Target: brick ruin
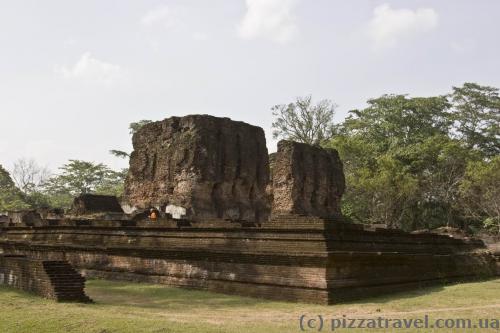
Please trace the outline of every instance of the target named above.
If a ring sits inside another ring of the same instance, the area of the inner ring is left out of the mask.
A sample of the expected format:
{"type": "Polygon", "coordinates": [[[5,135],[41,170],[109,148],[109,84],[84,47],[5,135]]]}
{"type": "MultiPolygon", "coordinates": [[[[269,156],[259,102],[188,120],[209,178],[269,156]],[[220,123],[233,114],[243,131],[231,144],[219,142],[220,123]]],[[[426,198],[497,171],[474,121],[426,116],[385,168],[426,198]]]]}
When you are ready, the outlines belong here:
{"type": "Polygon", "coordinates": [[[337,151],[333,149],[325,149],[295,142],[282,140],[278,144],[278,150],[273,159],[271,180],[272,192],[272,216],[291,214],[328,217],[340,215],[340,200],[345,188],[345,182],[342,164],[337,151]]]}
{"type": "Polygon", "coordinates": [[[183,117],[174,117],[146,125],[132,137],[134,149],[131,155],[129,172],[125,188],[125,201],[138,208],[153,206],[171,211],[181,211],[186,218],[194,219],[215,218],[254,221],[265,221],[270,213],[266,196],[266,187],[269,177],[268,155],[264,133],[261,128],[244,123],[205,115],[194,115],[183,117]]]}
{"type": "Polygon", "coordinates": [[[88,210],[77,216],[32,218],[0,227],[0,248],[4,253],[27,256],[39,260],[67,261],[86,276],[135,281],[144,281],[176,286],[273,299],[325,304],[418,287],[422,285],[495,276],[499,262],[479,239],[460,239],[429,233],[412,234],[397,230],[379,229],[367,230],[364,226],[345,222],[340,212],[339,204],[345,185],[341,162],[336,151],[281,140],[270,164],[262,128],[224,118],[198,115],[172,118],[146,125],[134,135],[129,174],[126,183],[124,201],[137,209],[158,208],[162,213],[158,221],[150,222],[145,213],[96,215],[88,210]]]}
{"type": "Polygon", "coordinates": [[[71,209],[71,213],[77,215],[83,215],[105,213],[114,213],[123,214],[124,212],[116,196],[103,195],[87,194],[82,194],[74,199],[71,209]]]}
{"type": "Polygon", "coordinates": [[[67,261],[60,261],[38,260],[19,255],[0,255],[0,285],[7,285],[21,290],[38,294],[46,298],[53,299],[57,301],[64,301],[83,302],[87,303],[93,301],[84,293],[85,282],[85,278],[75,271],[67,261]]]}

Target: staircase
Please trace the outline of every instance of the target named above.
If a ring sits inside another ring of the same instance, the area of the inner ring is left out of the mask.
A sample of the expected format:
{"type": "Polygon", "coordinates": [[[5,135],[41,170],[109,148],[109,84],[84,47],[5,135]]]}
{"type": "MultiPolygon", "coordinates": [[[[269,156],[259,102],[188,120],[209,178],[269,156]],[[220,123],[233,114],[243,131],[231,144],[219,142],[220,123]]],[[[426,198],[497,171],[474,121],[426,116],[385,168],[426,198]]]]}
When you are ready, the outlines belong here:
{"type": "Polygon", "coordinates": [[[52,287],[52,297],[58,301],[68,301],[89,302],[93,301],[84,293],[85,283],[85,278],[80,275],[67,261],[44,261],[43,264],[44,269],[50,280],[52,287]]]}

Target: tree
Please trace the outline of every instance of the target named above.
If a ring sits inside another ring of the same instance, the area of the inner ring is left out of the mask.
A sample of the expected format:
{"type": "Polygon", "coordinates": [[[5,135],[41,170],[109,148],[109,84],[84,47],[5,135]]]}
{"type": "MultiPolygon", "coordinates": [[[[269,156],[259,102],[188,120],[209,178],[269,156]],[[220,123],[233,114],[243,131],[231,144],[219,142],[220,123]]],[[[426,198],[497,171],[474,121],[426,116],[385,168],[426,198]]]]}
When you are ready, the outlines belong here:
{"type": "Polygon", "coordinates": [[[311,96],[305,97],[298,97],[295,102],[287,104],[276,105],[271,108],[275,120],[272,124],[274,138],[281,138],[311,144],[318,145],[329,139],[333,132],[333,118],[336,106],[329,100],[322,100],[313,106],[311,96]]]}
{"type": "Polygon", "coordinates": [[[35,209],[41,207],[45,207],[49,205],[47,196],[43,192],[43,187],[50,176],[50,171],[45,167],[40,166],[32,159],[27,159],[23,158],[14,163],[14,168],[12,173],[12,177],[17,187],[22,193],[25,202],[30,205],[31,208],[35,209]]]}
{"type": "Polygon", "coordinates": [[[38,190],[47,181],[50,176],[50,171],[46,167],[42,167],[37,164],[34,159],[29,159],[22,158],[14,163],[14,168],[12,173],[12,177],[14,181],[17,186],[22,192],[26,194],[30,194],[38,190]]]}
{"type": "Polygon", "coordinates": [[[0,212],[4,213],[5,212],[11,210],[27,209],[29,206],[23,199],[21,193],[18,188],[17,188],[8,171],[6,170],[0,165],[0,212]]]}
{"type": "Polygon", "coordinates": [[[338,129],[343,134],[356,135],[378,144],[379,151],[383,152],[398,146],[411,144],[437,134],[447,134],[451,123],[448,113],[449,104],[445,96],[433,97],[424,97],[410,98],[405,95],[384,95],[378,98],[369,100],[367,108],[360,110],[352,110],[344,122],[338,129]]]}
{"type": "Polygon", "coordinates": [[[50,196],[52,205],[60,207],[67,207],[71,204],[72,198],[81,194],[94,193],[116,195],[120,195],[123,188],[124,172],[117,172],[112,170],[108,167],[101,163],[97,164],[79,160],[71,160],[60,168],[61,173],[50,178],[45,186],[45,192],[50,196]]]}
{"type": "Polygon", "coordinates": [[[410,98],[404,95],[384,95],[379,98],[369,100],[367,109],[350,111],[350,115],[336,130],[336,134],[328,145],[338,149],[344,164],[348,187],[343,200],[343,212],[354,220],[367,223],[384,223],[390,226],[411,230],[422,228],[431,228],[447,224],[452,224],[457,221],[456,202],[459,187],[467,162],[473,154],[456,140],[449,137],[452,122],[449,112],[450,105],[445,96],[422,98],[410,98]]]}
{"type": "MultiPolygon", "coordinates": [[[[153,121],[149,120],[139,120],[141,121],[129,123],[129,126],[130,134],[133,135],[141,128],[145,125],[150,123],[153,121]]],[[[125,158],[130,158],[130,153],[128,153],[124,151],[118,150],[114,150],[114,149],[109,151],[110,153],[111,154],[117,157],[127,159],[125,158]]]]}
{"type": "Polygon", "coordinates": [[[466,83],[461,87],[453,87],[453,91],[450,95],[453,105],[453,112],[454,128],[458,137],[466,143],[469,148],[481,150],[487,157],[491,157],[500,154],[500,98],[498,88],[483,86],[473,83],[466,83]]]}
{"type": "Polygon", "coordinates": [[[487,161],[475,161],[468,164],[464,179],[460,186],[461,198],[461,203],[466,209],[465,211],[468,217],[481,220],[486,228],[494,231],[500,235],[500,154],[487,161]]]}
{"type": "Polygon", "coordinates": [[[126,178],[129,170],[125,168],[119,171],[110,170],[106,178],[104,178],[101,184],[95,189],[95,193],[97,194],[110,195],[114,195],[118,197],[122,195],[124,191],[124,182],[126,178]]]}

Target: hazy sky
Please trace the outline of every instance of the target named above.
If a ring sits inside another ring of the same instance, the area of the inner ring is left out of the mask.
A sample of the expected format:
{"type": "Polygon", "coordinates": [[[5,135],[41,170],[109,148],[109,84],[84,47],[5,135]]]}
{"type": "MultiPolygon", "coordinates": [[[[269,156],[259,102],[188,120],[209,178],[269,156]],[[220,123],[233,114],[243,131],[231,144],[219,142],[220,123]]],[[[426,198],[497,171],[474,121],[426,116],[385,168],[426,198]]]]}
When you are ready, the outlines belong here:
{"type": "Polygon", "coordinates": [[[269,150],[275,150],[275,142],[271,138],[271,105],[290,102],[297,96],[312,94],[314,99],[329,98],[339,105],[336,118],[341,121],[350,109],[362,107],[367,99],[386,93],[406,93],[416,96],[444,94],[453,86],[468,81],[500,87],[500,0],[385,1],[365,0],[348,1],[332,0],[239,0],[128,1],[122,0],[44,1],[0,0],[0,163],[9,168],[20,157],[32,158],[54,170],[69,159],[81,159],[106,163],[115,168],[127,166],[128,162],[109,155],[109,149],[131,150],[128,123],[142,119],[160,120],[172,116],[201,113],[223,116],[261,126],[266,132],[269,150]]]}

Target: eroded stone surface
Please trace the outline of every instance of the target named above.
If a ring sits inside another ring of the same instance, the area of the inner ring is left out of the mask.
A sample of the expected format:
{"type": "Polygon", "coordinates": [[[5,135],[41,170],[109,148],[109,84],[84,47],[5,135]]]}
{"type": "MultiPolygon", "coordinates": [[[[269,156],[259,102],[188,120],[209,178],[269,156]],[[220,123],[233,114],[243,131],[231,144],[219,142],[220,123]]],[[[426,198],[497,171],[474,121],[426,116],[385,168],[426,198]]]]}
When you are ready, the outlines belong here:
{"type": "Polygon", "coordinates": [[[61,301],[91,302],[91,299],[84,293],[85,280],[67,261],[56,261],[40,260],[20,255],[0,255],[0,285],[5,284],[28,292],[32,292],[44,297],[61,301]]]}
{"type": "Polygon", "coordinates": [[[81,215],[99,213],[123,213],[123,209],[122,209],[118,200],[115,196],[104,195],[86,194],[82,194],[74,199],[71,210],[72,214],[81,215]]]}
{"type": "Polygon", "coordinates": [[[220,218],[253,221],[266,221],[269,211],[265,191],[269,178],[269,164],[264,132],[261,128],[226,118],[221,118],[205,115],[192,115],[183,117],[173,117],[146,125],[133,136],[134,150],[131,155],[129,172],[125,187],[125,200],[132,205],[141,208],[152,206],[164,208],[172,206],[185,208],[187,218],[220,218]]]}
{"type": "Polygon", "coordinates": [[[340,214],[340,200],[345,188],[345,182],[342,163],[336,150],[332,149],[326,149],[306,144],[283,140],[278,143],[278,150],[273,158],[272,169],[272,215],[295,214],[318,216],[334,216],[340,214]]]}
{"type": "Polygon", "coordinates": [[[35,224],[41,220],[41,217],[39,213],[35,210],[24,210],[20,211],[12,211],[8,212],[9,219],[11,223],[18,224],[34,225],[35,224]]]}

